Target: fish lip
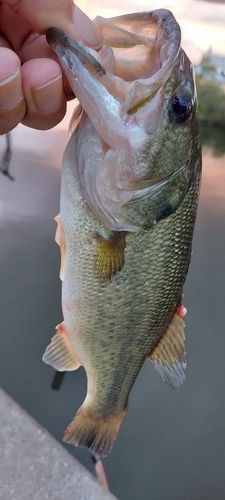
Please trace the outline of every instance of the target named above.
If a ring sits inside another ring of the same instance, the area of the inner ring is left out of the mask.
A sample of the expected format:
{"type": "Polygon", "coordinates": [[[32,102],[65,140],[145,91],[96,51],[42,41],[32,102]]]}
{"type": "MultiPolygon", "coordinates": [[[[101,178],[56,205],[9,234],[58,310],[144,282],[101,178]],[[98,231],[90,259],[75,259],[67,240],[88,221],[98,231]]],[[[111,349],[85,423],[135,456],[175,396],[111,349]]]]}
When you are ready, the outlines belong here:
{"type": "Polygon", "coordinates": [[[89,52],[84,44],[80,41],[76,41],[72,39],[61,30],[57,28],[52,27],[47,30],[46,35],[46,39],[48,43],[53,50],[57,50],[57,46],[61,46],[61,48],[69,50],[74,53],[76,57],[81,60],[84,66],[89,65],[89,68],[94,68],[97,72],[105,75],[106,71],[103,67],[89,52]]]}
{"type": "Polygon", "coordinates": [[[68,44],[70,39],[69,38],[63,31],[57,28],[53,27],[50,27],[46,32],[46,39],[48,44],[52,47],[59,43],[65,46],[68,44]]]}

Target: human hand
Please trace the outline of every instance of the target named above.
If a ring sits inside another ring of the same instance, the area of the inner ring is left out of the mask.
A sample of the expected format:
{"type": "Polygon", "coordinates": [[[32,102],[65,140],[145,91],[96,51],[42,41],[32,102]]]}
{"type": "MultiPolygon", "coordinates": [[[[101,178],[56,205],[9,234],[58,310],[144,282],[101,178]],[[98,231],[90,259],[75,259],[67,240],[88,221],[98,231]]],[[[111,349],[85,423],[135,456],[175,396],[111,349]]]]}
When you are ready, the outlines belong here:
{"type": "Polygon", "coordinates": [[[94,48],[100,47],[102,42],[102,35],[90,19],[70,0],[24,0],[3,0],[0,5],[0,134],[4,134],[12,129],[20,122],[30,127],[44,130],[53,127],[62,120],[66,110],[66,101],[74,97],[72,92],[53,53],[45,39],[45,33],[48,28],[55,27],[61,29],[73,38],[82,40],[85,44],[94,48]]]}

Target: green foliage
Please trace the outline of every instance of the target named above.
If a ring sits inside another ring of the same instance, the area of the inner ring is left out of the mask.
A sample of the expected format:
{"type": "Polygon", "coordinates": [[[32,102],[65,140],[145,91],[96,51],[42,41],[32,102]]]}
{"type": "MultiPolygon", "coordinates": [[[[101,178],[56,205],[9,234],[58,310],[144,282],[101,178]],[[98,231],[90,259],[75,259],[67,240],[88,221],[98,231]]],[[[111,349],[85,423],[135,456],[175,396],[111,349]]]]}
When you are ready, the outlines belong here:
{"type": "Polygon", "coordinates": [[[203,145],[211,147],[216,157],[225,154],[225,93],[221,85],[215,82],[205,80],[201,77],[197,77],[197,93],[198,97],[199,119],[200,138],[203,145]]]}
{"type": "Polygon", "coordinates": [[[216,68],[212,65],[210,56],[207,54],[206,53],[203,57],[201,62],[200,65],[203,73],[205,72],[216,73],[216,68]]]}
{"type": "Polygon", "coordinates": [[[215,156],[221,156],[225,154],[225,127],[224,125],[212,124],[206,122],[200,121],[199,126],[200,137],[202,145],[205,146],[211,147],[215,156]]]}
{"type": "Polygon", "coordinates": [[[198,97],[199,117],[200,121],[203,121],[211,124],[216,123],[216,124],[225,125],[225,93],[220,85],[211,81],[205,80],[198,76],[197,81],[197,93],[198,97]]]}

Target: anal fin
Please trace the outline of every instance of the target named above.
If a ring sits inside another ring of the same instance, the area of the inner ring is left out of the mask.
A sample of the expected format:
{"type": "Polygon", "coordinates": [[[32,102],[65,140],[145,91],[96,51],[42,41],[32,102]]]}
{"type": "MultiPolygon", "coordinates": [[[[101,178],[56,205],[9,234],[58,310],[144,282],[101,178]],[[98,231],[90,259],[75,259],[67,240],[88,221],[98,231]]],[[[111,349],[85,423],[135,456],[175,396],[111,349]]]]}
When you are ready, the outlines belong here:
{"type": "Polygon", "coordinates": [[[186,368],[185,351],[185,337],[184,330],[185,324],[183,318],[186,312],[185,307],[180,306],[176,311],[164,335],[148,357],[164,381],[165,381],[170,385],[175,388],[181,385],[185,378],[184,368],[186,368]]]}
{"type": "Polygon", "coordinates": [[[64,322],[56,326],[57,332],[52,338],[50,343],[47,347],[44,354],[42,359],[46,363],[50,365],[59,371],[72,371],[77,369],[82,364],[78,360],[76,356],[73,352],[70,346],[68,341],[67,336],[65,329],[64,322]]]}

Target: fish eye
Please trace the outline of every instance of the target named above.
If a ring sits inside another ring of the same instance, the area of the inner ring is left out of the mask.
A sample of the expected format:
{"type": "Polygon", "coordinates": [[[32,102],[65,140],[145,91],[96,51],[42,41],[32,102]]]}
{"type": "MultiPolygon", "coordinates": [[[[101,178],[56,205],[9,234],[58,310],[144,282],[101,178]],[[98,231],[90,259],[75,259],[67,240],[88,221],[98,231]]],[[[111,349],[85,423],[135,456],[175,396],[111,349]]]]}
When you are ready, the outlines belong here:
{"type": "Polygon", "coordinates": [[[192,99],[186,94],[177,93],[175,94],[174,94],[171,100],[170,108],[170,112],[172,115],[174,120],[179,123],[185,122],[189,117],[190,116],[192,111],[193,103],[192,99]]]}

